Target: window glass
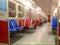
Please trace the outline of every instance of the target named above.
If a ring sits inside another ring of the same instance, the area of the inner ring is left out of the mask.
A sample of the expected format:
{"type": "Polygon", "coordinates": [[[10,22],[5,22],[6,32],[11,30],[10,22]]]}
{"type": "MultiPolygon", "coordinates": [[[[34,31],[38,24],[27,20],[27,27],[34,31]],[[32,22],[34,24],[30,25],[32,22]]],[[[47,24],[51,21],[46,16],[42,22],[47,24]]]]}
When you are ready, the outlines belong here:
{"type": "Polygon", "coordinates": [[[19,18],[23,18],[24,16],[24,8],[20,6],[18,6],[18,16],[19,18]]]}
{"type": "Polygon", "coordinates": [[[16,6],[13,2],[9,1],[9,17],[16,17],[16,6]]]}

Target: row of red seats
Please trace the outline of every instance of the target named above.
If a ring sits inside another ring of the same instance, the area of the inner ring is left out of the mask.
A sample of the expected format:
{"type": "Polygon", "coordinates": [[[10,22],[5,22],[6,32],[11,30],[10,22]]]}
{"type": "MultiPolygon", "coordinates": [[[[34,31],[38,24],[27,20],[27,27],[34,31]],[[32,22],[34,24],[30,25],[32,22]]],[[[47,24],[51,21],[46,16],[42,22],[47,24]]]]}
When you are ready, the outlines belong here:
{"type": "Polygon", "coordinates": [[[35,25],[33,26],[38,26],[39,24],[39,20],[35,20],[29,19],[20,19],[19,24],[19,26],[23,26],[28,27],[32,25],[32,26],[35,25]]]}

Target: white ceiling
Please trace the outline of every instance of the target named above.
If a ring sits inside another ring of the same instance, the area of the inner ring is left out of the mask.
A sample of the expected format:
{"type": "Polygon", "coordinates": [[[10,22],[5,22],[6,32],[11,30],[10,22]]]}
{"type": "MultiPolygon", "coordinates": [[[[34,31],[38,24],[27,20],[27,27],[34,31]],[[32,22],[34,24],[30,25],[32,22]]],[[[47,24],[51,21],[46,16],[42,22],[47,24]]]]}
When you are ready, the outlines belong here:
{"type": "Polygon", "coordinates": [[[40,6],[44,12],[48,15],[52,14],[51,13],[52,6],[55,5],[56,7],[57,3],[57,0],[34,0],[38,6],[40,6]]]}
{"type": "MultiPolygon", "coordinates": [[[[35,1],[36,4],[41,7],[44,12],[48,15],[51,15],[51,11],[53,6],[57,7],[55,6],[57,6],[57,1],[59,0],[32,0],[35,1]]],[[[13,0],[16,1],[18,0],[13,0]]],[[[18,3],[20,3],[19,1],[18,3]]]]}

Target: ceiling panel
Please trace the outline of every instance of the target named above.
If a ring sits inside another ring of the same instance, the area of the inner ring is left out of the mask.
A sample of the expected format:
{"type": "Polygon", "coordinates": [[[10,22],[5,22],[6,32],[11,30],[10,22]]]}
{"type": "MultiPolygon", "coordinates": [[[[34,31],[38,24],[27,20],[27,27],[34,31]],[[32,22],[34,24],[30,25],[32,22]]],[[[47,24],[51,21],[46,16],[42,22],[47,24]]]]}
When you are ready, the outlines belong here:
{"type": "Polygon", "coordinates": [[[40,6],[44,12],[48,15],[52,14],[51,13],[52,4],[53,5],[57,5],[56,1],[57,3],[57,0],[34,0],[38,6],[40,6]]]}

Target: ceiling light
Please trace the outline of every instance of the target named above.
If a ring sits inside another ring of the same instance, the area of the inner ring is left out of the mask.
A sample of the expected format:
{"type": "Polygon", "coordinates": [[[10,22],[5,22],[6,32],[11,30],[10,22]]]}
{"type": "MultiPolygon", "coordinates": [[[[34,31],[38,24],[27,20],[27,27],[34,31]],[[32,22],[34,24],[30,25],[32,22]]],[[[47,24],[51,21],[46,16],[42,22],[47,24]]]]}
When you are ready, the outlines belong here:
{"type": "Polygon", "coordinates": [[[41,11],[41,9],[42,8],[38,7],[37,6],[36,11],[40,12],[38,11],[41,11]]]}

